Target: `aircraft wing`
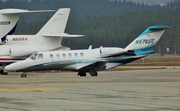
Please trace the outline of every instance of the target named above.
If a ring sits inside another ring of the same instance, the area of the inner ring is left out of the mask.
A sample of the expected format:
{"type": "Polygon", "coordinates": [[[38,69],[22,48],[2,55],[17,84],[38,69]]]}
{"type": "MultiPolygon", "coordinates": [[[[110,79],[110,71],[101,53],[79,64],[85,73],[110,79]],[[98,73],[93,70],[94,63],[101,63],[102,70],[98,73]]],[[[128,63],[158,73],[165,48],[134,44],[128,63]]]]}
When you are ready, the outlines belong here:
{"type": "Polygon", "coordinates": [[[43,34],[44,37],[83,37],[85,35],[73,35],[65,33],[56,33],[54,34],[43,34]]]}
{"type": "Polygon", "coordinates": [[[88,70],[89,72],[89,69],[94,68],[97,70],[104,70],[105,68],[105,66],[106,62],[100,61],[95,61],[93,62],[88,62],[82,63],[77,66],[76,70],[86,70],[84,71],[88,70]]]}
{"type": "MultiPolygon", "coordinates": [[[[91,69],[91,68],[95,68],[97,70],[105,70],[113,68],[122,64],[124,63],[122,61],[122,63],[120,62],[109,62],[106,60],[101,61],[103,60],[96,60],[94,61],[86,61],[82,63],[78,64],[80,65],[75,64],[77,65],[76,70],[86,70],[84,71],[91,69]]],[[[116,53],[106,56],[104,56],[104,60],[106,58],[113,57],[114,59],[114,61],[118,60],[116,58],[116,57],[122,54],[125,55],[133,55],[135,54],[131,51],[121,51],[123,52],[116,53]]]]}
{"type": "Polygon", "coordinates": [[[0,9],[0,13],[5,15],[16,14],[30,13],[34,13],[45,12],[52,12],[56,10],[38,10],[32,11],[21,9],[2,9],[1,11],[0,9]]]}

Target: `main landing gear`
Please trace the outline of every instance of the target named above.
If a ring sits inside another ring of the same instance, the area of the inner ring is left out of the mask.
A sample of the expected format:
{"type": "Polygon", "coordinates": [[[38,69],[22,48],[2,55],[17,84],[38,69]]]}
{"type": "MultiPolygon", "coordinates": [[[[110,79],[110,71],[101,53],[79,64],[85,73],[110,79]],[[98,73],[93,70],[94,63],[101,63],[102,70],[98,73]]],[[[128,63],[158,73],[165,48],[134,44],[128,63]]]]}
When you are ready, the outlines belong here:
{"type": "Polygon", "coordinates": [[[78,72],[78,76],[83,77],[87,76],[86,75],[86,72],[78,72]]]}
{"type": "Polygon", "coordinates": [[[4,62],[2,65],[2,69],[0,71],[1,74],[4,75],[8,75],[8,72],[5,70],[4,69],[6,65],[4,62]]]}
{"type": "Polygon", "coordinates": [[[21,78],[27,78],[28,73],[27,72],[23,72],[23,75],[22,73],[21,78]]]}
{"type": "Polygon", "coordinates": [[[0,69],[0,73],[3,75],[8,75],[8,72],[2,69],[1,71],[0,69]]]}
{"type": "Polygon", "coordinates": [[[91,76],[97,76],[98,74],[96,70],[90,70],[89,73],[91,76]]]}
{"type": "MultiPolygon", "coordinates": [[[[96,70],[89,70],[89,74],[92,76],[98,76],[98,74],[96,70]]],[[[78,72],[78,75],[76,76],[85,77],[86,76],[86,72],[80,72],[82,71],[78,72]]]]}

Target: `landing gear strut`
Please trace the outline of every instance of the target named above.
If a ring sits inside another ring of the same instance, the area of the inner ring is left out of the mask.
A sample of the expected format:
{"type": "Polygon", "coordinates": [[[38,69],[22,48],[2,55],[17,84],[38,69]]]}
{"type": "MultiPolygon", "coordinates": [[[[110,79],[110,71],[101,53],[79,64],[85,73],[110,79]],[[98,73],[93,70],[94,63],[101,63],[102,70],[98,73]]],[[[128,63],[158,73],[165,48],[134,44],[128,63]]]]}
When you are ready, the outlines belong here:
{"type": "Polygon", "coordinates": [[[23,72],[23,75],[22,73],[21,78],[27,78],[27,74],[29,74],[27,72],[23,72]]]}

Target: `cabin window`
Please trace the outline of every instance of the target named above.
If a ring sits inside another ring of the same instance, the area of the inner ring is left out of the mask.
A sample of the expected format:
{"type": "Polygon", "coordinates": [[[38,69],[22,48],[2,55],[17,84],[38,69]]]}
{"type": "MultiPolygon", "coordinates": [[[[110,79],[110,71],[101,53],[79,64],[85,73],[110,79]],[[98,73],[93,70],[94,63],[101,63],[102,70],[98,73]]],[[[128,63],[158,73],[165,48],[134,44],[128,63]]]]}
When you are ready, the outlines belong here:
{"type": "Polygon", "coordinates": [[[60,58],[60,55],[59,54],[55,55],[58,57],[56,58],[60,58]]]}
{"type": "Polygon", "coordinates": [[[80,53],[80,56],[83,57],[85,55],[82,53],[80,53]]]}
{"type": "Polygon", "coordinates": [[[37,58],[38,59],[43,59],[43,55],[44,54],[40,53],[37,58]]]}
{"type": "Polygon", "coordinates": [[[70,57],[72,57],[72,54],[70,53],[67,55],[70,57]]]}
{"type": "Polygon", "coordinates": [[[78,57],[78,54],[76,53],[73,54],[75,55],[73,56],[78,57]]]}
{"type": "Polygon", "coordinates": [[[50,54],[50,58],[53,58],[53,54],[50,54]]]}
{"type": "Polygon", "coordinates": [[[66,56],[66,54],[61,55],[65,58],[66,56]]]}

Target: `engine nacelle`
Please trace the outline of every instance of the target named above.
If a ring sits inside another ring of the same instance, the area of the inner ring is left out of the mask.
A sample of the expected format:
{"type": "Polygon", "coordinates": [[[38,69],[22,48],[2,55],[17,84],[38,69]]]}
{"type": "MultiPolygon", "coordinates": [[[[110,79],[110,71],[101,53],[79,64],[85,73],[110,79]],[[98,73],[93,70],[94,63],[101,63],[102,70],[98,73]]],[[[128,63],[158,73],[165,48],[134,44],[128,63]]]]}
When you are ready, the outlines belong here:
{"type": "Polygon", "coordinates": [[[26,48],[11,48],[9,51],[12,57],[19,57],[28,56],[35,52],[36,51],[26,48]]]}
{"type": "Polygon", "coordinates": [[[108,55],[109,55],[119,54],[124,53],[128,51],[122,48],[115,47],[111,47],[105,48],[101,47],[100,50],[101,55],[107,56],[108,55]]]}

